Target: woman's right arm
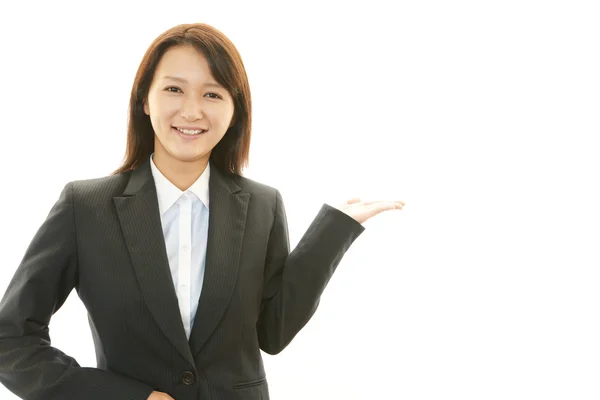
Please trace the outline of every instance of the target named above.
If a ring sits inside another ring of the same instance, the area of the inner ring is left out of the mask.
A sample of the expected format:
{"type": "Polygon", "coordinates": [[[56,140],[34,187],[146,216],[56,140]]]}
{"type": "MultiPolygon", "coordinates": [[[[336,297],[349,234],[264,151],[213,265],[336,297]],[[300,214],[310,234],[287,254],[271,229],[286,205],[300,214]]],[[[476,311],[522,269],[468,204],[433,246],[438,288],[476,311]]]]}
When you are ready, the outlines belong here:
{"type": "Polygon", "coordinates": [[[76,360],[51,345],[48,328],[51,317],[62,305],[77,283],[78,275],[77,243],[74,217],[73,186],[71,181],[65,186],[46,219],[33,238],[0,303],[0,382],[19,397],[30,400],[107,400],[146,400],[154,388],[142,382],[101,369],[80,367],[76,360]]]}

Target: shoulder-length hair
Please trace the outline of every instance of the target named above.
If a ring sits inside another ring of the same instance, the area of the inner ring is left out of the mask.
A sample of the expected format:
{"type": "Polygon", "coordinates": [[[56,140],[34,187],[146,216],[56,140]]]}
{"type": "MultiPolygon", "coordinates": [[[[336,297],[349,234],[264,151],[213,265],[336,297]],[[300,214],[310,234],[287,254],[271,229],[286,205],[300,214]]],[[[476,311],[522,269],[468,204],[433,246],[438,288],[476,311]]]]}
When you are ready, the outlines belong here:
{"type": "Polygon", "coordinates": [[[233,123],[212,151],[210,158],[213,164],[223,172],[236,175],[242,175],[242,169],[248,165],[251,131],[251,95],[247,75],[240,55],[234,44],[221,32],[208,24],[197,23],[178,25],[166,31],[156,38],[146,52],[137,71],[131,92],[128,121],[126,151],[122,165],[112,174],[117,174],[136,169],[154,150],[154,133],[149,116],[144,113],[144,107],[157,66],[163,55],[169,48],[179,45],[191,45],[206,57],[211,73],[218,83],[228,90],[233,99],[234,105],[233,123]]]}

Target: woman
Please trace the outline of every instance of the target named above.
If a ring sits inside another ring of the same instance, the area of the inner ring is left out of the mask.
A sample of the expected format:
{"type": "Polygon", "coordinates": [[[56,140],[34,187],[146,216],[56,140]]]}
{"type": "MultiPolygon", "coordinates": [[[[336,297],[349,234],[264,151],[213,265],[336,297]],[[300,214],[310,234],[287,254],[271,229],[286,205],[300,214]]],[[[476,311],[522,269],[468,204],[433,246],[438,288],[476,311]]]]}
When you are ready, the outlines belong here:
{"type": "Polygon", "coordinates": [[[325,203],[294,251],[290,253],[285,211],[279,191],[241,176],[248,159],[251,124],[250,88],[242,61],[234,45],[219,31],[205,24],[185,24],[166,31],[152,43],[141,63],[132,88],[126,156],[123,165],[109,177],[69,182],[32,241],[0,304],[0,382],[23,399],[64,400],[269,399],[260,349],[272,355],[281,352],[313,315],[326,285],[345,252],[364,229],[361,224],[381,211],[402,208],[403,202],[361,202],[356,198],[335,209],[325,203]],[[59,309],[74,287],[87,309],[97,357],[97,368],[81,368],[73,358],[50,346],[48,327],[51,316],[59,309]]]}

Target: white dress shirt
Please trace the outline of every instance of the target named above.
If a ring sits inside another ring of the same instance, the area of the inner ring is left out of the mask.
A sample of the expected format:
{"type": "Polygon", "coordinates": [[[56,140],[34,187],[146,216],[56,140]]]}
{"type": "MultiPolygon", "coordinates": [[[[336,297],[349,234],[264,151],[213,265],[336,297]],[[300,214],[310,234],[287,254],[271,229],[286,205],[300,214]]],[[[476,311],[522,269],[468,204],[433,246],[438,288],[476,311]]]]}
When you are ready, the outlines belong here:
{"type": "Polygon", "coordinates": [[[208,164],[204,172],[189,189],[183,192],[169,181],[158,169],[151,154],[151,168],[157,192],[158,202],[169,265],[186,335],[189,340],[201,292],[204,276],[208,227],[209,205],[209,188],[210,164],[208,164]]]}

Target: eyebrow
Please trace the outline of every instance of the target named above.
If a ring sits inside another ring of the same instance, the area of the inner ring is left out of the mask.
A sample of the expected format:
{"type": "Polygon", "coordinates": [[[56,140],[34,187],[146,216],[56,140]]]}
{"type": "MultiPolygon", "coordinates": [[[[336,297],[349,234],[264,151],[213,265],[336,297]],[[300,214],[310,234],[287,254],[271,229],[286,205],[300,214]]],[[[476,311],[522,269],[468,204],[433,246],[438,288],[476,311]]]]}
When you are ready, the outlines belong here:
{"type": "MultiPolygon", "coordinates": [[[[188,82],[186,79],[178,77],[170,76],[163,76],[162,79],[167,79],[176,81],[180,82],[185,83],[187,84],[188,82]]],[[[220,84],[216,83],[208,82],[209,83],[205,83],[204,86],[208,86],[213,87],[224,89],[220,84]]]]}

